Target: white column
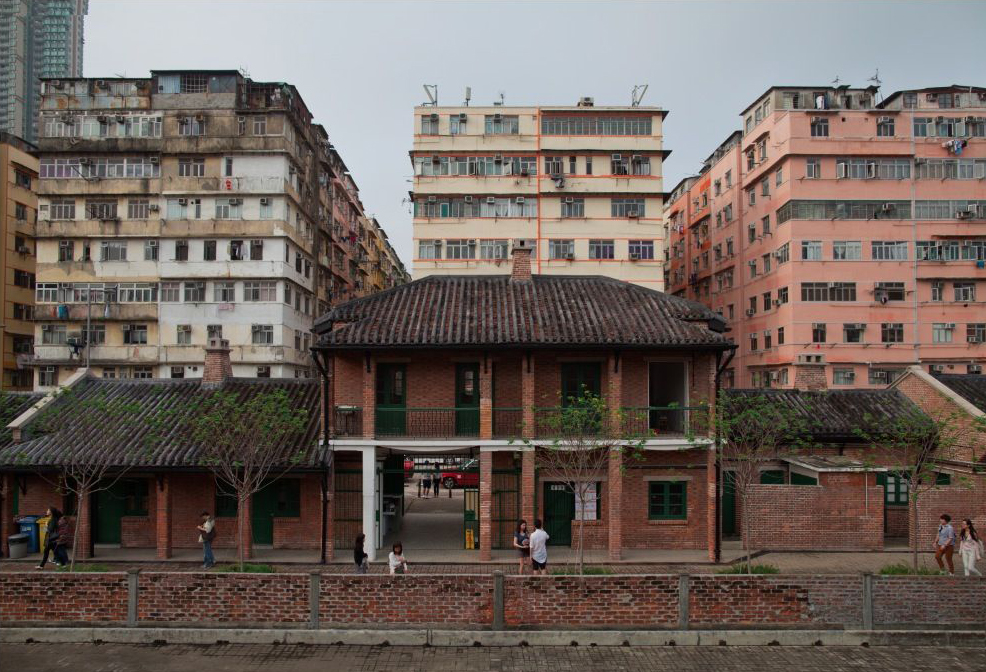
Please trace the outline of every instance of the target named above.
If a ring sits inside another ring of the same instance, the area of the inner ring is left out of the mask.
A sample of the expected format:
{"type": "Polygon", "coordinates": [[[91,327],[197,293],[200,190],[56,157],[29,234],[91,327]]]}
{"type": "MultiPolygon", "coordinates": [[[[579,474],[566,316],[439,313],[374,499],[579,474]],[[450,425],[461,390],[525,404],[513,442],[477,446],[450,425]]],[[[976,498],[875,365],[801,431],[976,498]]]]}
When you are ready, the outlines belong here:
{"type": "Polygon", "coordinates": [[[376,523],[377,500],[376,495],[376,447],[364,447],[362,451],[362,480],[363,526],[362,531],[365,536],[364,549],[368,556],[368,561],[374,561],[376,557],[376,540],[377,536],[376,523]]]}

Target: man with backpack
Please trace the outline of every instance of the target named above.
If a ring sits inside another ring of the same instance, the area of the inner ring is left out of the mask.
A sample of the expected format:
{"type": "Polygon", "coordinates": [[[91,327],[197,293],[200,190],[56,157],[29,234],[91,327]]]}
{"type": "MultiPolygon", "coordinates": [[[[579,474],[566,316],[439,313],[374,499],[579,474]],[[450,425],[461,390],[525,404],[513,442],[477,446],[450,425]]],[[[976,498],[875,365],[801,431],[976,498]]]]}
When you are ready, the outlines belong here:
{"type": "Polygon", "coordinates": [[[201,515],[203,522],[197,528],[200,532],[199,540],[203,545],[203,550],[204,558],[203,569],[209,569],[215,565],[215,561],[212,549],[212,542],[216,534],[215,521],[208,511],[203,511],[201,515]]]}

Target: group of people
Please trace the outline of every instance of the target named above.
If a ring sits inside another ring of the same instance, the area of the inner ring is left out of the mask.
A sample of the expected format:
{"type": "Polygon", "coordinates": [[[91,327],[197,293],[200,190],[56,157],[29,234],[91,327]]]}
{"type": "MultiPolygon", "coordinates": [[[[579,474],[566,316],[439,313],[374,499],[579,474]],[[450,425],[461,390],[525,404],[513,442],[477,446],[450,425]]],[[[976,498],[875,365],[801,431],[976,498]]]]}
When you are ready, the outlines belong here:
{"type": "Polygon", "coordinates": [[[68,520],[60,510],[50,506],[45,513],[48,519],[42,559],[37,566],[38,570],[43,570],[48,561],[50,554],[53,558],[53,563],[60,568],[69,564],[67,548],[71,536],[69,530],[68,520]]]}
{"type": "Polygon", "coordinates": [[[440,495],[441,479],[441,474],[437,470],[433,475],[428,473],[424,473],[421,478],[419,483],[420,487],[419,492],[419,497],[422,495],[427,498],[430,492],[433,492],[433,497],[437,497],[440,495]]]}
{"type": "Polygon", "coordinates": [[[957,544],[962,561],[965,576],[976,575],[982,576],[981,572],[976,568],[976,562],[982,558],[984,553],[984,547],[971,519],[967,518],[962,521],[961,531],[957,535],[951,523],[951,517],[947,514],[941,514],[940,523],[934,542],[935,552],[935,559],[942,574],[946,573],[946,563],[948,575],[954,575],[953,555],[957,544]]]}

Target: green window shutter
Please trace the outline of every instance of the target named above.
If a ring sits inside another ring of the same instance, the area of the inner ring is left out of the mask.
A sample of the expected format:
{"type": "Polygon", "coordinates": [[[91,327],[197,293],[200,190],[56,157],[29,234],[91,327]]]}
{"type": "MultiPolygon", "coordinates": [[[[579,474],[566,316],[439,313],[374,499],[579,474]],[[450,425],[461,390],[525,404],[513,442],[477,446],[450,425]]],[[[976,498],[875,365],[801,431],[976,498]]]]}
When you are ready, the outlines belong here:
{"type": "Polygon", "coordinates": [[[277,494],[276,517],[300,517],[300,479],[282,479],[277,484],[277,494]]]}
{"type": "Polygon", "coordinates": [[[782,470],[769,470],[760,472],[760,484],[785,484],[785,472],[782,470]]]}
{"type": "Polygon", "coordinates": [[[226,484],[220,481],[216,481],[215,507],[215,517],[236,517],[238,510],[238,501],[235,492],[226,484]]]}
{"type": "Polygon", "coordinates": [[[947,473],[940,472],[936,474],[935,486],[946,486],[951,484],[951,474],[947,473]]]}
{"type": "Polygon", "coordinates": [[[681,481],[674,482],[670,481],[654,481],[649,483],[649,496],[648,509],[649,519],[656,520],[687,520],[687,482],[681,481]]]}
{"type": "Polygon", "coordinates": [[[818,478],[804,475],[793,472],[791,474],[791,485],[818,485],[818,478]]]}
{"type": "Polygon", "coordinates": [[[128,479],[122,482],[122,489],[124,497],[123,516],[139,516],[144,517],[148,515],[148,494],[147,479],[128,479]]]}

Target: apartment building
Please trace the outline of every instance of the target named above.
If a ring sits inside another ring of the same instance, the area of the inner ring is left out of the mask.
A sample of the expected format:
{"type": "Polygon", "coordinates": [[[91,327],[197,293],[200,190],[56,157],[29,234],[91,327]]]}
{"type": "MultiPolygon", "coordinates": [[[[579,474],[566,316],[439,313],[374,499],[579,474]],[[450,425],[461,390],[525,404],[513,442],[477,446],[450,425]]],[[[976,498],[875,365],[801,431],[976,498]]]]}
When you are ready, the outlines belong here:
{"type": "Polygon", "coordinates": [[[72,78],[82,76],[84,19],[88,11],[88,0],[0,0],[0,131],[6,131],[32,142],[36,141],[37,121],[40,98],[40,79],[54,77],[72,78]]]}
{"type": "Polygon", "coordinates": [[[882,100],[876,87],[772,87],[741,113],[743,130],[728,137],[710,157],[695,181],[709,184],[709,211],[706,217],[687,219],[697,197],[694,186],[677,194],[668,210],[669,256],[684,270],[669,269],[669,291],[707,304],[724,315],[739,349],[733,364],[733,382],[740,387],[793,387],[798,375],[818,378],[796,386],[883,387],[911,366],[919,365],[933,373],[980,374],[986,359],[986,148],[986,88],[954,85],[896,92],[882,100]]]}
{"type": "Polygon", "coordinates": [[[0,381],[0,391],[28,391],[32,389],[33,371],[29,363],[34,341],[33,311],[34,307],[35,254],[34,242],[37,202],[34,191],[38,178],[38,160],[34,146],[15,136],[0,131],[0,167],[2,174],[0,181],[0,273],[0,305],[2,309],[0,328],[2,335],[2,377],[0,381]]]}
{"type": "MultiPolygon", "coordinates": [[[[375,270],[369,253],[382,229],[368,224],[355,182],[322,126],[315,123],[298,90],[289,84],[256,82],[236,71],[153,71],[149,78],[44,80],[42,96],[35,357],[38,388],[58,384],[88,361],[96,374],[108,378],[201,377],[207,339],[217,336],[230,342],[233,375],[245,377],[311,377],[310,330],[314,319],[334,304],[372,291],[371,275],[375,270]]],[[[400,264],[388,263],[390,284],[404,280],[400,264]]]]}
{"type": "Polygon", "coordinates": [[[574,107],[473,107],[421,106],[414,109],[414,143],[410,155],[414,170],[414,277],[506,273],[510,239],[536,240],[533,262],[536,274],[605,275],[659,290],[663,289],[662,163],[668,152],[662,148],[662,122],[667,111],[654,107],[597,107],[591,98],[584,98],[574,107]]]}

